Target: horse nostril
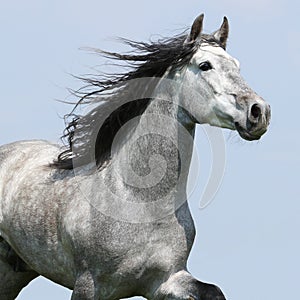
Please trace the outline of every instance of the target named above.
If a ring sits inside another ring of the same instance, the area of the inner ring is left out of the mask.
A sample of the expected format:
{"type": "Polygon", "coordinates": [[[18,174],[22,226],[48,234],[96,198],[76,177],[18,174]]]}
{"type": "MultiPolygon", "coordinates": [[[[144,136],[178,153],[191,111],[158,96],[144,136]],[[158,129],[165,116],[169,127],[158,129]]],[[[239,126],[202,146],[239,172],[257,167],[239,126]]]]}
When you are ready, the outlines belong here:
{"type": "Polygon", "coordinates": [[[254,104],[251,108],[251,115],[254,119],[258,119],[261,115],[261,109],[259,105],[258,104],[254,104]]]}

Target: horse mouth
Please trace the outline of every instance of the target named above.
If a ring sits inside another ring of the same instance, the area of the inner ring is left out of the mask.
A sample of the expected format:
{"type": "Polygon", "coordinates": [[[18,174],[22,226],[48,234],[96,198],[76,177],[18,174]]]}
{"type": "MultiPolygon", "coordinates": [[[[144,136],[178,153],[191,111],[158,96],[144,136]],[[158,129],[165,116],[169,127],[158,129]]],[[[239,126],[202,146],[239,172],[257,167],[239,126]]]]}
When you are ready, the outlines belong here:
{"type": "Polygon", "coordinates": [[[249,141],[259,140],[264,133],[265,133],[267,129],[262,130],[258,132],[253,133],[245,129],[237,122],[235,122],[235,127],[241,137],[246,140],[249,141]]]}

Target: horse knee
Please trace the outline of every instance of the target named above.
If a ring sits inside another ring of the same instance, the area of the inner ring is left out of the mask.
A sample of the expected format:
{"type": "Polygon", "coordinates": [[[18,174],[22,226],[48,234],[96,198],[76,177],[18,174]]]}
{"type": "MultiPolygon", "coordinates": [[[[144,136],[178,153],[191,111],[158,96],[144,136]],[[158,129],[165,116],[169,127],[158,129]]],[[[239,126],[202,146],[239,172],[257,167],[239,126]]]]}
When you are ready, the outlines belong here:
{"type": "Polygon", "coordinates": [[[156,293],[154,299],[157,300],[219,300],[225,300],[225,297],[222,292],[218,287],[214,285],[201,282],[194,278],[192,275],[185,271],[181,271],[170,276],[168,280],[162,284],[156,293]]]}
{"type": "Polygon", "coordinates": [[[72,295],[71,300],[92,300],[96,299],[95,290],[95,286],[93,278],[90,272],[87,271],[79,276],[76,280],[72,295]]]}

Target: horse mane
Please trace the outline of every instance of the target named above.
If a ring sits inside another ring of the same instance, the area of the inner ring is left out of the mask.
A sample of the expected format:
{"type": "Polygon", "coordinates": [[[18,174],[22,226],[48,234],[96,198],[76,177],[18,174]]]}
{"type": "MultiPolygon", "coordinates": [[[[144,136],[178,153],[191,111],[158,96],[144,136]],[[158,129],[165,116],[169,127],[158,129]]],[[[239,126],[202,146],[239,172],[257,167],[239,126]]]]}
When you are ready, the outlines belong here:
{"type": "Polygon", "coordinates": [[[126,73],[116,74],[103,74],[92,77],[79,77],[86,85],[75,93],[79,100],[71,112],[65,116],[66,126],[62,138],[66,147],[58,156],[56,160],[52,162],[51,166],[60,169],[70,169],[88,164],[95,161],[98,168],[102,167],[110,160],[111,148],[114,137],[121,127],[131,119],[142,114],[152,99],[148,97],[140,97],[143,93],[140,89],[147,89],[147,95],[154,90],[159,80],[167,71],[171,72],[176,68],[181,68],[187,64],[202,42],[213,44],[219,44],[212,35],[202,35],[201,40],[196,42],[186,43],[187,33],[185,32],[174,37],[168,38],[162,38],[157,41],[143,42],[121,39],[126,44],[133,50],[125,54],[96,50],[102,57],[123,63],[125,68],[131,69],[126,73]],[[128,83],[134,79],[141,79],[147,78],[147,86],[138,86],[138,83],[130,87],[128,83]],[[82,114],[75,113],[77,109],[89,105],[93,107],[88,113],[82,114]],[[122,104],[122,99],[135,99],[132,101],[126,101],[122,104]],[[140,98],[136,98],[137,93],[140,98]]]}

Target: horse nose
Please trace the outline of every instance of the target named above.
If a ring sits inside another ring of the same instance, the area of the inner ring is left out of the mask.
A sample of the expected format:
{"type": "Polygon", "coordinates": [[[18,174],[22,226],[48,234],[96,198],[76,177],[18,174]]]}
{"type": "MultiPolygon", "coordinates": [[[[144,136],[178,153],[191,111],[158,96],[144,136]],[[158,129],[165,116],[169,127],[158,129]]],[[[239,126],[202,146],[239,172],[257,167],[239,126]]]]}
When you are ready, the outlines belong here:
{"type": "Polygon", "coordinates": [[[250,117],[254,120],[258,120],[262,114],[262,110],[261,106],[257,103],[253,104],[250,110],[250,117]]]}
{"type": "Polygon", "coordinates": [[[252,132],[254,134],[261,134],[261,133],[266,131],[268,126],[270,122],[270,116],[271,110],[269,104],[267,104],[264,100],[260,99],[251,104],[249,108],[248,120],[247,125],[248,130],[252,132]]]}
{"type": "Polygon", "coordinates": [[[261,98],[262,97],[250,95],[251,96],[248,95],[237,98],[237,101],[243,109],[246,108],[244,118],[239,122],[235,122],[236,129],[237,129],[241,137],[247,140],[258,140],[267,130],[270,123],[271,114],[271,110],[270,105],[261,98]]]}
{"type": "Polygon", "coordinates": [[[249,111],[249,121],[253,124],[251,125],[255,125],[262,122],[263,123],[267,123],[263,125],[268,125],[270,118],[270,105],[263,101],[257,101],[250,106],[249,111]]]}

